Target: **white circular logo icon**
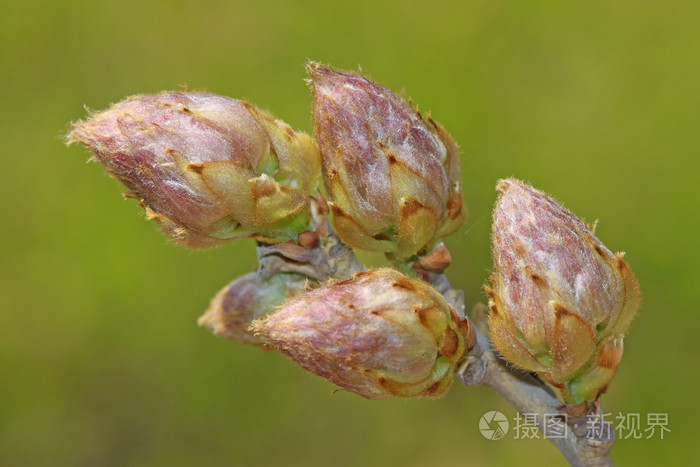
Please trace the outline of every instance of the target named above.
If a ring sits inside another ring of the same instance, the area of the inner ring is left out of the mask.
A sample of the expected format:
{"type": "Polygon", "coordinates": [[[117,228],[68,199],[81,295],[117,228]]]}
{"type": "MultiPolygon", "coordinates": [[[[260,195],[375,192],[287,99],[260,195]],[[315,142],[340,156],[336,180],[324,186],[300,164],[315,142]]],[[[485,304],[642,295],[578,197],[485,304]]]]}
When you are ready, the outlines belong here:
{"type": "Polygon", "coordinates": [[[490,440],[498,440],[503,438],[509,430],[509,422],[505,415],[497,411],[489,411],[482,416],[479,422],[479,430],[484,437],[490,440]]]}

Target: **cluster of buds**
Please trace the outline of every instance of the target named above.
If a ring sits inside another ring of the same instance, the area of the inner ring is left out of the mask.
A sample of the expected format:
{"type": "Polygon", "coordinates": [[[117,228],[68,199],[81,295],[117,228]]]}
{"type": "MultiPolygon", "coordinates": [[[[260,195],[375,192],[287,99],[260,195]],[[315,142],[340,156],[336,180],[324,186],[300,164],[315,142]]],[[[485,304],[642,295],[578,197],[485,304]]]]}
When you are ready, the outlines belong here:
{"type": "Polygon", "coordinates": [[[452,383],[454,369],[465,357],[465,352],[473,345],[474,333],[467,321],[459,317],[438,291],[423,281],[410,278],[390,268],[379,268],[359,273],[344,281],[334,282],[288,301],[278,310],[262,320],[254,322],[252,329],[263,337],[274,347],[307,370],[367,399],[384,399],[392,397],[439,397],[447,391],[452,383]]]}
{"type": "MultiPolygon", "coordinates": [[[[279,269],[264,267],[231,283],[216,296],[199,323],[225,338],[278,350],[309,371],[367,399],[442,396],[451,385],[454,371],[475,343],[475,328],[428,283],[382,267],[321,286],[308,280],[333,276],[313,274],[348,250],[328,234],[323,214],[331,213],[335,234],[350,247],[383,252],[402,268],[413,261],[413,270],[427,279],[438,277],[450,263],[450,255],[440,239],[458,230],[466,217],[461,190],[459,149],[449,134],[431,118],[425,118],[400,96],[362,76],[311,63],[307,66],[312,87],[315,139],[245,102],[208,93],[176,92],[131,97],[73,126],[67,141],[85,143],[113,177],[118,178],[172,239],[189,247],[204,247],[251,236],[285,259],[279,269]],[[328,201],[313,198],[322,175],[328,201]]],[[[542,192],[513,179],[499,182],[500,195],[494,211],[492,251],[494,260],[488,319],[491,342],[508,362],[536,374],[556,388],[566,403],[595,401],[613,378],[622,354],[622,341],[639,307],[638,284],[620,254],[613,255],[578,218],[542,192]]]]}
{"type": "Polygon", "coordinates": [[[344,242],[357,248],[388,253],[407,260],[419,253],[430,251],[439,238],[455,232],[461,225],[465,216],[461,193],[459,153],[456,144],[447,132],[430,117],[427,121],[400,96],[362,76],[311,63],[307,66],[313,90],[313,112],[315,132],[322,158],[324,183],[329,197],[335,231],[344,242]]]}
{"type": "Polygon", "coordinates": [[[494,270],[491,279],[493,288],[487,288],[490,298],[490,337],[496,349],[510,362],[523,369],[536,373],[559,390],[567,403],[578,403],[595,400],[606,388],[615,373],[622,354],[622,341],[639,307],[638,283],[620,254],[614,255],[600,242],[583,222],[549,196],[517,180],[509,179],[498,183],[500,195],[494,210],[492,247],[494,270]]]}
{"type": "Polygon", "coordinates": [[[320,159],[313,139],[306,134],[294,132],[287,124],[245,102],[208,93],[171,92],[155,95],[134,96],[73,126],[67,142],[80,142],[89,147],[111,175],[120,180],[142,204],[149,218],[154,219],[172,239],[189,247],[207,247],[229,240],[251,236],[270,243],[287,241],[308,228],[311,222],[308,193],[314,190],[319,178],[320,159]]]}

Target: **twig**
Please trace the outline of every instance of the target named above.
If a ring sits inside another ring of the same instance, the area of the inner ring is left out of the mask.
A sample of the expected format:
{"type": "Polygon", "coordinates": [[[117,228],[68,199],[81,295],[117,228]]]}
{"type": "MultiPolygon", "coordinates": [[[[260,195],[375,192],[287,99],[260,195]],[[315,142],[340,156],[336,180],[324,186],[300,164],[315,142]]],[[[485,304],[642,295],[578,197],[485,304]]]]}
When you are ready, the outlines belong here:
{"type": "Polygon", "coordinates": [[[545,384],[532,375],[511,368],[494,353],[486,336],[476,329],[476,343],[465,362],[458,370],[458,374],[466,386],[485,385],[502,394],[521,414],[536,414],[535,421],[540,432],[545,433],[545,420],[558,419],[568,422],[568,428],[562,437],[547,437],[562,453],[571,466],[612,466],[609,453],[614,441],[614,432],[609,424],[600,418],[599,413],[574,419],[565,416],[560,410],[562,404],[553,394],[545,384]]]}
{"type": "Polygon", "coordinates": [[[319,281],[325,281],[329,279],[342,279],[350,277],[355,273],[367,269],[356,258],[352,251],[333,234],[320,237],[318,244],[311,248],[306,248],[291,241],[283,244],[270,245],[259,243],[257,247],[258,267],[258,272],[262,277],[266,277],[276,272],[295,272],[319,281]]]}
{"type": "MultiPolygon", "coordinates": [[[[609,452],[615,440],[615,436],[611,426],[602,418],[599,406],[594,411],[573,417],[565,413],[566,409],[546,384],[531,374],[517,370],[509,365],[495,353],[487,337],[475,327],[476,341],[466,360],[457,371],[464,384],[468,386],[485,385],[493,389],[503,396],[522,414],[536,414],[534,419],[540,432],[546,435],[545,426],[546,420],[560,420],[567,423],[567,429],[560,435],[547,437],[557,448],[572,466],[612,466],[609,452]]],[[[456,295],[443,275],[430,276],[428,280],[436,285],[448,301],[452,301],[456,295]]],[[[456,307],[464,307],[463,301],[451,304],[456,307]]]]}
{"type": "MultiPolygon", "coordinates": [[[[464,384],[468,386],[485,385],[500,393],[522,414],[536,414],[535,421],[539,430],[544,434],[546,420],[556,419],[566,421],[568,429],[559,437],[547,437],[573,466],[612,466],[609,452],[614,442],[614,432],[609,424],[602,419],[599,406],[580,416],[572,417],[546,384],[534,376],[511,367],[494,352],[487,337],[473,325],[476,336],[475,345],[468,354],[467,358],[457,371],[464,384]]],[[[312,248],[305,248],[292,242],[279,245],[258,244],[259,273],[263,275],[276,271],[297,272],[315,280],[324,281],[331,278],[344,279],[365,268],[356,258],[350,249],[332,234],[321,237],[319,244],[312,248]]],[[[462,291],[451,287],[444,274],[423,273],[423,277],[442,293],[460,315],[464,316],[464,296],[462,291]]]]}

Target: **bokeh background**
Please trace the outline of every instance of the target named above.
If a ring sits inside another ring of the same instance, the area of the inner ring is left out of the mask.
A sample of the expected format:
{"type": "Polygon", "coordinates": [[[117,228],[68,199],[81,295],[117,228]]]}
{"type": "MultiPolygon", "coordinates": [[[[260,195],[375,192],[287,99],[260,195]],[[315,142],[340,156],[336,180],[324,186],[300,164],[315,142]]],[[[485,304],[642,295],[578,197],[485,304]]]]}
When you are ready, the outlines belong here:
{"type": "Polygon", "coordinates": [[[0,23],[0,143],[2,149],[0,259],[0,465],[218,465],[361,466],[563,465],[560,454],[544,440],[485,440],[478,431],[478,418],[488,410],[500,410],[512,418],[516,412],[493,391],[455,385],[445,399],[371,402],[344,392],[333,393],[333,386],[298,369],[281,356],[219,339],[194,324],[213,294],[224,284],[254,267],[254,243],[248,240],[211,251],[193,253],[168,243],[132,202],[120,199],[121,187],[97,165],[87,163],[87,150],[62,144],[69,122],[85,116],[84,106],[100,110],[128,95],[186,86],[250,100],[298,128],[311,132],[309,94],[303,64],[308,58],[348,69],[361,68],[380,83],[405,93],[452,132],[463,152],[464,195],[470,211],[466,226],[447,242],[453,254],[452,282],[465,290],[468,305],[485,300],[482,287],[491,264],[489,249],[490,216],[496,179],[515,175],[550,193],[588,222],[599,218],[598,235],[614,251],[624,250],[643,288],[644,304],[626,342],[625,358],[603,405],[607,413],[640,413],[644,429],[647,413],[668,413],[670,433],[647,440],[621,439],[614,446],[613,459],[618,465],[685,464],[697,448],[699,283],[698,226],[700,68],[697,1],[566,2],[446,1],[336,2],[83,0],[1,2],[0,23]]]}

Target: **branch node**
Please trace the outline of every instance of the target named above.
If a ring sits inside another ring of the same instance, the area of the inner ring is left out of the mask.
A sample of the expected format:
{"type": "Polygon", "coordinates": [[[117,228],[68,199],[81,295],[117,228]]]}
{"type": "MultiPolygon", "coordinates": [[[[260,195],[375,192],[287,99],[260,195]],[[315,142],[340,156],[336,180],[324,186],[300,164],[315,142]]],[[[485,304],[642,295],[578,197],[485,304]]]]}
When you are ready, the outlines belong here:
{"type": "Polygon", "coordinates": [[[458,370],[458,374],[465,385],[470,386],[476,386],[483,383],[486,373],[486,366],[482,359],[470,354],[458,370]]]}

